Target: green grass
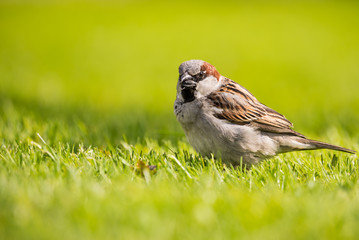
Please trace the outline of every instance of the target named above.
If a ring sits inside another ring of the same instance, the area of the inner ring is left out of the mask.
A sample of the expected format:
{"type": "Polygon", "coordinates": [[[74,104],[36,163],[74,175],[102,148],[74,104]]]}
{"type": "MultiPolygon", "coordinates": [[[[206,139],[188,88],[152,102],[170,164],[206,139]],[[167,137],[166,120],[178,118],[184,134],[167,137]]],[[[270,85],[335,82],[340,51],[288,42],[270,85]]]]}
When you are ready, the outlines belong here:
{"type": "MultiPolygon", "coordinates": [[[[97,130],[84,131],[88,126],[82,122],[50,119],[43,119],[36,114],[32,115],[25,109],[8,103],[2,109],[0,122],[3,142],[0,151],[0,232],[3,239],[111,239],[115,238],[136,239],[162,239],[248,238],[286,238],[291,235],[297,238],[356,238],[358,233],[359,211],[359,185],[359,162],[356,156],[326,151],[300,152],[282,155],[255,167],[248,171],[224,167],[213,159],[202,158],[192,150],[182,138],[149,138],[145,136],[136,140],[134,134],[129,141],[102,130],[112,127],[110,119],[96,120],[95,116],[91,117],[94,125],[107,123],[97,130]],[[149,170],[145,165],[158,165],[155,172],[149,170]],[[91,146],[91,141],[95,142],[99,142],[91,146]]],[[[340,134],[332,133],[329,137],[336,142],[344,142],[350,147],[355,146],[355,138],[342,139],[340,134]]],[[[162,125],[166,123],[166,117],[161,118],[162,125]]]]}
{"type": "Polygon", "coordinates": [[[203,158],[190,147],[172,112],[178,65],[183,61],[193,58],[206,60],[215,65],[220,72],[245,86],[267,105],[286,115],[295,125],[296,129],[309,137],[357,150],[359,146],[359,67],[359,5],[353,1],[312,1],[236,2],[143,1],[123,2],[66,2],[34,1],[13,3],[4,1],[0,5],[0,239],[280,239],[357,239],[359,232],[359,158],[355,155],[323,150],[283,154],[247,170],[237,169],[222,165],[219,160],[203,158]],[[147,165],[157,165],[156,171],[150,170],[147,165]]]}

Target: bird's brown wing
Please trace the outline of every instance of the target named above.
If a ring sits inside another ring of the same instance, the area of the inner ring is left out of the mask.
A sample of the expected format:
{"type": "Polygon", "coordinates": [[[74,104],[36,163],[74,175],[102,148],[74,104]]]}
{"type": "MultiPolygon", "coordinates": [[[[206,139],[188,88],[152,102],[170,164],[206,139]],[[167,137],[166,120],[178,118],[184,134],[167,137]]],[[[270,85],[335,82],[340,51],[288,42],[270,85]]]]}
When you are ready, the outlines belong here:
{"type": "Polygon", "coordinates": [[[304,137],[303,135],[292,130],[293,124],[282,115],[268,107],[262,104],[247,90],[230,79],[225,79],[220,89],[208,95],[207,98],[210,104],[219,110],[213,115],[219,119],[223,119],[235,124],[242,125],[247,125],[249,124],[261,131],[266,132],[285,134],[294,135],[304,137]]]}

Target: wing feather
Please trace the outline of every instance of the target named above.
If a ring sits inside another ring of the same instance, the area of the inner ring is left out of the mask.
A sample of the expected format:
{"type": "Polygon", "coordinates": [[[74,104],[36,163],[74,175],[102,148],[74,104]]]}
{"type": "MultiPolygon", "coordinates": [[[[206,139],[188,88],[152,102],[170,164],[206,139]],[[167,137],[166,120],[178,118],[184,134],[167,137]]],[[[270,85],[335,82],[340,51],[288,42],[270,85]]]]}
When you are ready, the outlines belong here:
{"type": "Polygon", "coordinates": [[[211,105],[220,110],[213,115],[220,119],[226,120],[232,123],[240,125],[245,125],[249,124],[261,131],[275,133],[282,133],[304,137],[303,135],[292,130],[293,124],[281,114],[259,102],[250,92],[235,82],[225,77],[223,83],[219,90],[208,95],[207,98],[211,105]]]}

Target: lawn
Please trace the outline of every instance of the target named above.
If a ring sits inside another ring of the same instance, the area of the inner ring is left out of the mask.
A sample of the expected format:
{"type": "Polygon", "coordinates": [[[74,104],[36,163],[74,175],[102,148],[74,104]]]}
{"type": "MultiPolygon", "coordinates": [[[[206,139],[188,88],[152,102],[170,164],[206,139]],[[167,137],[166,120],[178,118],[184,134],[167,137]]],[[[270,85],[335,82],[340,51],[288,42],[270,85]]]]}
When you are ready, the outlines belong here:
{"type": "Polygon", "coordinates": [[[178,65],[185,60],[202,59],[212,63],[221,73],[246,87],[262,102],[280,112],[293,122],[296,130],[313,138],[359,151],[359,4],[354,1],[277,1],[267,2],[205,1],[121,1],[1,1],[0,9],[0,239],[306,239],[357,239],[359,234],[359,158],[355,155],[325,150],[298,152],[280,155],[248,170],[223,166],[219,159],[203,158],[191,148],[173,114],[178,65]],[[149,165],[157,165],[154,171],[149,165]]]}

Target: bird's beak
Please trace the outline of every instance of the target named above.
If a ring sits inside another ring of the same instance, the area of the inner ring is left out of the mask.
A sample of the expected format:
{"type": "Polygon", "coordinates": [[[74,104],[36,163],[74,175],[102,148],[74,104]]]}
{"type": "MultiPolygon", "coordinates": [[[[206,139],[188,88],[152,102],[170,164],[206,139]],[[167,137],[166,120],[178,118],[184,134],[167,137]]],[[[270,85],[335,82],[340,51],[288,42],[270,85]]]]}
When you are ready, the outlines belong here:
{"type": "Polygon", "coordinates": [[[182,88],[182,89],[187,88],[195,88],[197,84],[194,80],[192,76],[187,73],[185,73],[181,76],[180,77],[180,84],[182,88]]]}

